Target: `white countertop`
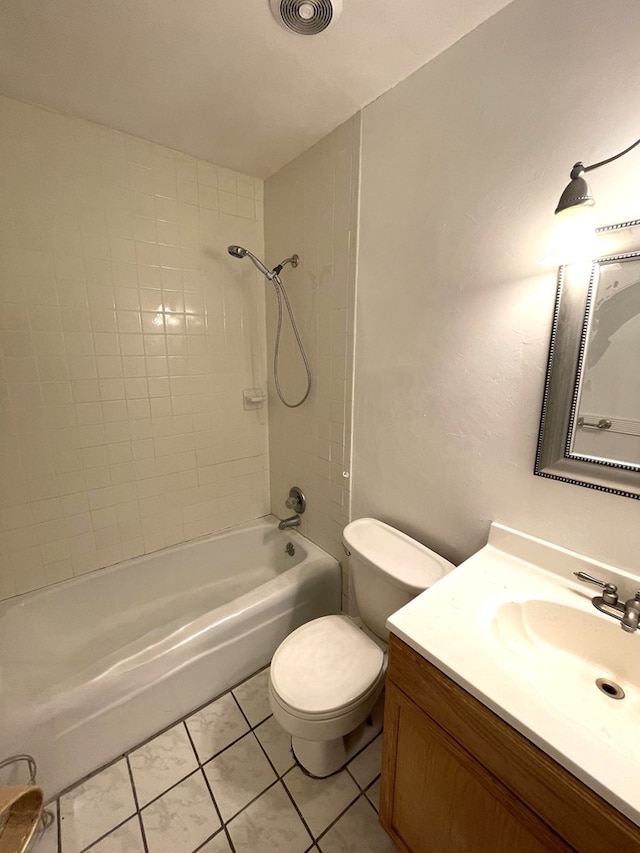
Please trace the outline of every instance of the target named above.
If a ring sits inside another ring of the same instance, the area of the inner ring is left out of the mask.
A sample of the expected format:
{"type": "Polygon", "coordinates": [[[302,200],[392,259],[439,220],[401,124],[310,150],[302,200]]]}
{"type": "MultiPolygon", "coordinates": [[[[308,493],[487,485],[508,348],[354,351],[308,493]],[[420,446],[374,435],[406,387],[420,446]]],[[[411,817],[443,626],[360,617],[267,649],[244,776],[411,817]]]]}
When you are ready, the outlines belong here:
{"type": "Polygon", "coordinates": [[[640,741],[637,736],[640,719],[640,632],[625,634],[615,619],[598,612],[590,603],[599,588],[576,580],[572,572],[580,570],[620,586],[620,600],[631,597],[640,584],[640,579],[618,569],[493,523],[487,545],[428,590],[390,617],[387,628],[634,822],[640,827],[640,741]],[[601,692],[595,685],[596,677],[609,677],[625,688],[626,698],[617,701],[601,692]]]}

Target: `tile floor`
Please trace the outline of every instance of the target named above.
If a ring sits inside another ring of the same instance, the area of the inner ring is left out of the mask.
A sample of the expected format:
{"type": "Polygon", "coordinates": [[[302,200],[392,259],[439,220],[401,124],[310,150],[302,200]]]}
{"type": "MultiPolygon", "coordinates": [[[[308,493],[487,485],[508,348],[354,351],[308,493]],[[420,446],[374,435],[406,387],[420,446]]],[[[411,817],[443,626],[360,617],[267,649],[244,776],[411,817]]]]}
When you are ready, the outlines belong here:
{"type": "Polygon", "coordinates": [[[211,853],[353,853],[392,853],[395,848],[378,824],[378,812],[381,736],[355,757],[343,771],[325,780],[310,779],[295,763],[289,748],[289,739],[270,713],[267,689],[267,670],[262,671],[200,710],[130,752],[64,794],[50,806],[57,819],[29,853],[211,853]]]}

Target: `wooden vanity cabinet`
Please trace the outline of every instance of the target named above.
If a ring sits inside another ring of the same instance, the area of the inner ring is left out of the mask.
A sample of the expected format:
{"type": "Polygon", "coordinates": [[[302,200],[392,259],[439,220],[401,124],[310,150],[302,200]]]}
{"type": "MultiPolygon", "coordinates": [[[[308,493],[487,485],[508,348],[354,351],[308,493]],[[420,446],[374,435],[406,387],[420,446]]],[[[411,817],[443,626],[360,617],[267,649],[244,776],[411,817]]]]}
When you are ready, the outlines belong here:
{"type": "Polygon", "coordinates": [[[395,636],[391,634],[385,705],[380,822],[401,852],[414,853],[640,853],[640,829],[590,789],[395,636]]]}

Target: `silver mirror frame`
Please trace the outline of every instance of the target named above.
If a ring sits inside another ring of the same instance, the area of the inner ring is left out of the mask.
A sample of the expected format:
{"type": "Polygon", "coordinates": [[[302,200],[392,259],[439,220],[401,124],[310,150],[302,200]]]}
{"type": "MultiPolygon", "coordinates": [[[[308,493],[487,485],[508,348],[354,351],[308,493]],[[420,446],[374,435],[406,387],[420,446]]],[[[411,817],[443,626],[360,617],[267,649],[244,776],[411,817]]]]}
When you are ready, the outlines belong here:
{"type": "Polygon", "coordinates": [[[535,465],[533,474],[605,492],[640,500],[640,472],[636,466],[605,460],[596,460],[570,453],[571,438],[576,414],[577,386],[580,367],[583,361],[588,321],[588,308],[598,263],[640,257],[640,219],[598,229],[597,234],[609,234],[631,228],[620,243],[635,241],[635,251],[622,251],[617,254],[607,254],[593,262],[590,275],[585,274],[584,267],[560,266],[558,273],[558,280],[535,465]]]}

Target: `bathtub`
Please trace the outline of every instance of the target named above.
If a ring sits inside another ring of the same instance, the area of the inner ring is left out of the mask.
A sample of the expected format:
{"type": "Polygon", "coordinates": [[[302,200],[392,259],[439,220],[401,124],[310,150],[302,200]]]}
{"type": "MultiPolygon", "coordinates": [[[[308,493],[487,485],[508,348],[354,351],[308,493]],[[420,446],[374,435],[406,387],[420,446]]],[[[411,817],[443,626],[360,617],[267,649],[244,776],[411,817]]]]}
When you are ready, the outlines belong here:
{"type": "Polygon", "coordinates": [[[234,685],[267,664],[283,637],[311,618],[340,611],[340,569],[337,561],[295,531],[279,532],[275,518],[268,517],[145,556],[0,603],[0,758],[18,753],[32,754],[38,763],[38,778],[47,799],[234,685]]]}

